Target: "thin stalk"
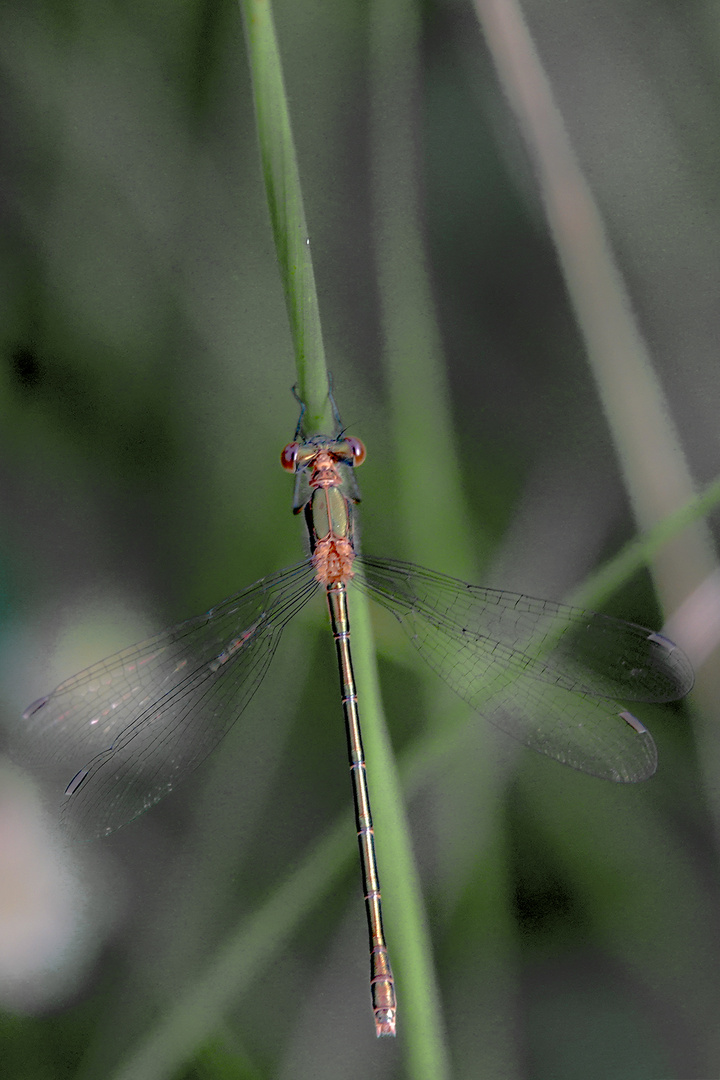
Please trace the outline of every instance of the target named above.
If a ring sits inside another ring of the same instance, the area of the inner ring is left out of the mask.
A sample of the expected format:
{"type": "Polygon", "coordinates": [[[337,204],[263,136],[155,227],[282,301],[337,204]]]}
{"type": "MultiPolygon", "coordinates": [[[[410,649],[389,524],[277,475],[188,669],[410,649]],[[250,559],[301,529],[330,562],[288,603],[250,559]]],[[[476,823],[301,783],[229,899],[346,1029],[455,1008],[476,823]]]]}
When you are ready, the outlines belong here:
{"type": "MultiPolygon", "coordinates": [[[[295,347],[299,394],[306,406],[303,428],[306,435],[329,431],[328,384],[312,260],[280,59],[269,1],[241,0],[249,49],[259,139],[269,208],[295,347]]],[[[386,864],[396,890],[407,902],[397,923],[403,926],[403,941],[415,939],[416,949],[430,949],[421,915],[421,896],[413,866],[412,844],[399,793],[400,787],[377,690],[376,660],[363,598],[354,594],[350,620],[363,628],[353,646],[363,731],[370,750],[369,779],[371,802],[380,824],[378,835],[384,837],[380,846],[393,851],[392,869],[386,864]]],[[[439,1012],[433,978],[426,977],[431,965],[426,962],[422,982],[408,995],[405,1019],[401,1010],[400,1019],[421,1041],[427,1037],[428,1017],[439,1012]],[[418,1003],[419,1013],[413,1017],[413,1003],[418,1003]]],[[[392,961],[403,981],[404,958],[401,949],[392,953],[392,961]]],[[[436,1063],[441,1059],[429,1049],[419,1055],[436,1063]]],[[[379,868],[382,882],[384,866],[381,855],[379,868]]],[[[426,1073],[440,1080],[443,1072],[426,1073]]]]}
{"type": "Polygon", "coordinates": [[[270,0],[238,0],[243,17],[249,59],[263,176],[277,257],[284,291],[295,355],[298,395],[305,404],[304,429],[307,435],[328,432],[332,426],[328,400],[328,378],[309,236],[278,46],[270,0]]]}
{"type": "MultiPolygon", "coordinates": [[[[466,508],[447,370],[428,269],[429,262],[424,241],[422,196],[421,13],[417,0],[375,0],[370,6],[370,71],[373,232],[383,335],[382,364],[389,397],[395,453],[393,471],[397,486],[396,516],[404,549],[398,553],[430,567],[439,567],[473,581],[490,547],[478,529],[472,530],[466,508]],[[441,493],[442,528],[427,505],[441,493]],[[430,439],[432,453],[416,453],[430,439]]],[[[440,861],[446,903],[461,894],[470,863],[465,828],[447,828],[449,821],[472,822],[475,813],[484,820],[485,845],[472,856],[481,860],[494,920],[512,933],[506,864],[497,855],[504,849],[500,819],[492,813],[503,777],[491,767],[493,756],[485,751],[493,736],[490,730],[477,729],[476,752],[455,760],[457,782],[433,804],[442,838],[440,861]],[[468,792],[475,805],[468,807],[468,792]]],[[[517,995],[511,963],[494,984],[491,1009],[478,1009],[477,1022],[486,1051],[476,1076],[513,1075],[516,1051],[503,1034],[513,1026],[496,1020],[513,1009],[517,995]]],[[[431,1053],[438,1054],[446,1037],[444,1019],[436,1001],[432,954],[428,949],[422,961],[428,990],[426,1002],[419,1004],[409,1054],[418,1077],[431,1053]]],[[[438,717],[446,711],[437,704],[445,689],[428,684],[428,715],[438,717]]],[[[391,907],[386,921],[389,935],[406,932],[406,927],[395,924],[391,907]]],[[[436,1077],[448,1074],[447,1051],[434,1067],[436,1077]]],[[[426,942],[418,925],[416,942],[426,942]]]]}

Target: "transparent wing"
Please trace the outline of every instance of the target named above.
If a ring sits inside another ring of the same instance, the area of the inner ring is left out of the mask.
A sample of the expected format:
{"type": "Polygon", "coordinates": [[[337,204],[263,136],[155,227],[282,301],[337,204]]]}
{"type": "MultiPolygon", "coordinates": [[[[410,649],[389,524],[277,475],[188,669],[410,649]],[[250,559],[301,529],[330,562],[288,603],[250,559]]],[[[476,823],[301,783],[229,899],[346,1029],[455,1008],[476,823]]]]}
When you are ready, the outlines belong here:
{"type": "Polygon", "coordinates": [[[23,715],[21,759],[32,769],[68,765],[66,786],[60,816],[71,833],[84,837],[106,835],[133,819],[160,800],[213,750],[249,702],[264,677],[284,627],[318,589],[312,565],[306,561],[261,580],[198,617],[182,623],[142,643],[122,651],[63,682],[53,692],[30,705],[23,715]]]}
{"type": "Polygon", "coordinates": [[[651,736],[635,717],[604,698],[665,702],[683,697],[693,685],[693,672],[687,657],[672,642],[650,630],[607,616],[517,594],[473,586],[406,562],[360,557],[363,573],[354,580],[398,618],[421,655],[452,689],[491,722],[526,745],[582,771],[616,781],[631,782],[651,776],[656,767],[656,750],[651,736]]]}

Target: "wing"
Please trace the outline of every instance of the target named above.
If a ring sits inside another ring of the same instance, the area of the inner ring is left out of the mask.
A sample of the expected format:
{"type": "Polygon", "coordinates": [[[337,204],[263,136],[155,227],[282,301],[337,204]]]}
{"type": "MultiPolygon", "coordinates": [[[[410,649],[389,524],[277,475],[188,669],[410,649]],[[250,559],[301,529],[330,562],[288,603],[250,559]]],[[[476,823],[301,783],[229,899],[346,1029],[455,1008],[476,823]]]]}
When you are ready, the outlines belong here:
{"type": "Polygon", "coordinates": [[[33,769],[67,764],[67,784],[61,806],[61,819],[72,834],[85,837],[106,835],[133,819],[160,800],[213,750],[249,702],[264,677],[284,627],[318,588],[309,560],[261,580],[198,617],[182,623],[86,669],[28,707],[23,716],[21,760],[33,769]]]}
{"type": "Polygon", "coordinates": [[[651,736],[634,716],[603,697],[647,701],[669,701],[684,696],[693,684],[692,667],[683,652],[662,636],[644,628],[603,615],[511,593],[477,587],[407,563],[362,557],[357,583],[398,618],[423,658],[457,693],[487,719],[528,746],[580,770],[617,781],[630,782],[651,776],[656,767],[656,750],[651,736]]]}

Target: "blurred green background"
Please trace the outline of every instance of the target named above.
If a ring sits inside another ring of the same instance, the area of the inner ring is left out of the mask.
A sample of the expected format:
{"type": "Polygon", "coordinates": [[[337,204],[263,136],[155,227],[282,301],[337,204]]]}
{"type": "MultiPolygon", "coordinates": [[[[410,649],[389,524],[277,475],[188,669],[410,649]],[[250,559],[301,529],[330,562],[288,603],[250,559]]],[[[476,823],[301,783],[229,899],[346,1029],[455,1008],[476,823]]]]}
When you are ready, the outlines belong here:
{"type": "MultiPolygon", "coordinates": [[[[261,181],[241,20],[234,3],[4,2],[0,40],[3,225],[1,237],[0,537],[2,705],[7,725],[61,678],[162,626],[187,617],[299,557],[299,530],[278,458],[297,421],[291,344],[261,181]]],[[[417,8],[419,92],[406,122],[418,155],[424,244],[462,473],[460,486],[476,540],[473,566],[449,530],[445,490],[426,490],[412,537],[398,509],[403,460],[434,455],[435,400],[423,404],[424,442],[398,439],[388,403],[372,191],[379,168],[370,121],[372,10],[356,0],[277,1],[275,11],[314,255],[326,349],[344,423],[364,441],[362,543],[367,552],[410,558],[433,546],[435,569],[559,600],[634,534],[628,504],[542,212],[531,169],[469,4],[439,0],[417,8]]],[[[635,789],[602,783],[540,758],[474,721],[427,773],[408,805],[425,895],[454,1077],[534,1079],[710,1080],[720,1076],[720,882],[707,776],[697,769],[689,713],[668,707],[639,710],[659,743],[659,775],[635,789]]],[[[345,748],[325,612],[320,601],[284,638],[266,685],[217,755],[150,815],[103,843],[69,850],[40,820],[29,788],[7,767],[0,786],[0,1075],[16,1080],[110,1077],[244,918],[259,908],[349,804],[345,748]]],[[[720,211],[720,17],[712,3],[531,3],[524,9],[581,163],[598,200],[697,484],[719,473],[720,211]]],[[[331,895],[321,895],[247,992],[218,1007],[216,1032],[176,1077],[407,1077],[402,1043],[376,1042],[369,1013],[364,917],[350,825],[347,863],[331,895]]],[[[468,712],[417,666],[391,624],[378,614],[381,675],[394,744],[401,753],[426,726],[468,712]]],[[[662,625],[648,576],[642,573],[614,596],[607,610],[638,623],[662,625]]]]}

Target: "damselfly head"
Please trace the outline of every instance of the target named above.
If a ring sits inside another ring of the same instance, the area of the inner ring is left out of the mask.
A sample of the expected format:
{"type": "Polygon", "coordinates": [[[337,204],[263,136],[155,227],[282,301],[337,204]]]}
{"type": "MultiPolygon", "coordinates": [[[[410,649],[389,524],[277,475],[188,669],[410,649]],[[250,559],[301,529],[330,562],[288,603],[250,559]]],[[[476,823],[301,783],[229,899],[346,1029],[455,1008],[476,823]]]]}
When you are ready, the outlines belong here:
{"type": "Polygon", "coordinates": [[[294,441],[286,445],[281,454],[281,466],[289,472],[296,472],[303,468],[312,467],[315,461],[321,453],[331,454],[336,460],[352,467],[356,467],[364,462],[366,454],[365,446],[360,440],[354,437],[345,437],[335,440],[330,440],[325,437],[319,436],[307,440],[305,443],[294,441]]]}

